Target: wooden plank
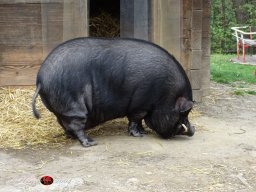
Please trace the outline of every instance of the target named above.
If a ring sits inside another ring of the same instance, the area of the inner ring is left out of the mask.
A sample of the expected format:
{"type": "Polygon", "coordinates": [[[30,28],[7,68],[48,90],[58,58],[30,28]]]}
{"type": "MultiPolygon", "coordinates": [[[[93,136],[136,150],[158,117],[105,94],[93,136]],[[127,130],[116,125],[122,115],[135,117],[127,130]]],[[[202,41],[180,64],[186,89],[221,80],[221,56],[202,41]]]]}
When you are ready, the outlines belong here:
{"type": "Polygon", "coordinates": [[[159,0],[152,0],[151,3],[151,40],[154,42],[159,44],[160,40],[160,13],[159,4],[159,0]]]}
{"type": "Polygon", "coordinates": [[[40,65],[36,65],[30,66],[26,65],[20,66],[16,66],[9,65],[5,66],[0,66],[0,86],[11,86],[30,85],[35,85],[36,75],[39,69],[40,65]]]}
{"type": "Polygon", "coordinates": [[[192,29],[195,30],[202,30],[202,23],[203,17],[202,19],[203,13],[203,11],[201,10],[195,10],[193,11],[192,12],[192,29]]]}
{"type": "Polygon", "coordinates": [[[149,18],[150,20],[149,11],[149,6],[150,0],[141,0],[137,1],[134,1],[134,38],[144,39],[145,40],[149,40],[150,38],[149,33],[150,27],[149,18]]]}
{"type": "Polygon", "coordinates": [[[68,36],[73,38],[79,36],[84,36],[88,33],[87,0],[73,0],[69,1],[65,0],[66,5],[71,5],[67,15],[63,11],[63,4],[64,0],[55,0],[51,1],[43,0],[38,1],[34,0],[14,1],[11,0],[7,2],[1,0],[0,5],[0,82],[0,86],[9,85],[31,85],[35,83],[35,77],[44,57],[48,54],[50,50],[58,44],[64,41],[68,36]],[[63,32],[64,29],[65,35],[63,32]]]}
{"type": "Polygon", "coordinates": [[[19,4],[17,5],[0,5],[0,44],[11,45],[27,45],[39,43],[41,42],[41,25],[40,4],[19,4]]]}
{"type": "Polygon", "coordinates": [[[35,64],[35,60],[38,64],[42,59],[42,45],[41,41],[42,37],[41,30],[41,25],[40,4],[12,4],[6,5],[0,4],[0,54],[1,52],[0,61],[0,66],[7,65],[26,65],[35,64]]]}
{"type": "Polygon", "coordinates": [[[211,47],[210,44],[211,46],[211,41],[210,37],[202,37],[202,46],[203,56],[210,56],[211,54],[211,47]]]}
{"type": "Polygon", "coordinates": [[[193,50],[189,53],[191,54],[190,58],[191,64],[191,68],[189,69],[201,69],[202,65],[202,50],[193,50]]]}
{"type": "Polygon", "coordinates": [[[153,22],[153,26],[152,31],[153,35],[153,41],[163,47],[172,54],[179,60],[181,59],[181,41],[183,30],[182,31],[181,20],[182,6],[180,1],[170,0],[153,0],[152,4],[153,22]]]}
{"type": "Polygon", "coordinates": [[[43,46],[43,57],[45,58],[51,50],[55,47],[60,43],[63,42],[63,4],[61,3],[51,3],[53,4],[43,3],[45,4],[41,4],[41,8],[42,28],[41,27],[42,35],[42,41],[41,39],[43,46]]]}
{"type": "Polygon", "coordinates": [[[152,30],[153,41],[161,46],[162,32],[162,11],[163,11],[161,7],[162,7],[162,0],[152,0],[152,12],[153,16],[152,21],[153,25],[152,30]]]}
{"type": "Polygon", "coordinates": [[[6,45],[4,46],[0,46],[0,51],[1,55],[0,62],[0,66],[5,65],[29,65],[40,64],[42,61],[42,46],[40,45],[22,46],[10,45],[6,45]]]}
{"type": "Polygon", "coordinates": [[[202,58],[202,70],[201,75],[202,73],[201,82],[201,88],[203,93],[202,95],[204,96],[209,94],[210,86],[210,53],[211,55],[210,47],[211,43],[210,36],[210,28],[211,8],[211,0],[204,0],[203,3],[203,9],[202,34],[202,58]]]}
{"type": "Polygon", "coordinates": [[[203,56],[202,63],[202,67],[203,65],[201,72],[201,88],[203,92],[203,94],[204,96],[208,94],[209,93],[210,85],[210,57],[205,56],[204,58],[203,56]]]}
{"type": "Polygon", "coordinates": [[[191,9],[196,10],[202,10],[203,4],[203,0],[193,0],[193,8],[191,9]]]}
{"type": "Polygon", "coordinates": [[[150,17],[150,1],[152,0],[143,0],[135,1],[125,0],[121,0],[120,3],[121,10],[120,13],[120,33],[121,37],[126,37],[142,39],[146,40],[150,40],[150,21],[149,23],[150,17]]]}
{"type": "Polygon", "coordinates": [[[191,33],[192,11],[191,12],[192,6],[192,1],[190,0],[183,0],[183,3],[181,8],[182,10],[181,20],[182,25],[181,27],[183,31],[183,35],[181,39],[181,62],[184,68],[189,71],[191,68],[191,33]]]}
{"type": "Polygon", "coordinates": [[[120,0],[120,36],[122,37],[126,37],[133,38],[134,36],[134,1],[128,0],[120,0]]]}
{"type": "Polygon", "coordinates": [[[189,71],[191,72],[191,80],[190,78],[192,89],[199,89],[197,90],[201,89],[201,70],[193,70],[189,71]]]}
{"type": "Polygon", "coordinates": [[[200,30],[192,30],[191,35],[191,49],[194,50],[201,50],[202,46],[202,31],[200,30]]]}
{"type": "Polygon", "coordinates": [[[88,36],[89,32],[88,15],[88,1],[86,0],[64,0],[64,4],[63,21],[63,40],[67,40],[72,38],[79,37],[88,36]]]}
{"type": "Polygon", "coordinates": [[[190,19],[191,17],[192,5],[192,1],[190,0],[183,0],[183,5],[182,3],[183,7],[182,9],[183,11],[183,18],[190,19]]]}
{"type": "Polygon", "coordinates": [[[41,21],[41,9],[40,4],[34,3],[36,4],[0,4],[0,86],[17,85],[31,85],[35,83],[35,77],[42,61],[42,44],[41,21]]]}
{"type": "Polygon", "coordinates": [[[181,53],[181,57],[180,62],[185,70],[190,70],[190,61],[189,63],[190,55],[190,51],[186,50],[188,51],[182,51],[181,53]]]}
{"type": "Polygon", "coordinates": [[[205,17],[211,17],[211,6],[212,0],[203,0],[203,10],[204,14],[203,12],[204,16],[205,17]]]}
{"type": "Polygon", "coordinates": [[[48,3],[61,3],[64,1],[62,0],[0,0],[0,4],[33,4],[48,3]]]}

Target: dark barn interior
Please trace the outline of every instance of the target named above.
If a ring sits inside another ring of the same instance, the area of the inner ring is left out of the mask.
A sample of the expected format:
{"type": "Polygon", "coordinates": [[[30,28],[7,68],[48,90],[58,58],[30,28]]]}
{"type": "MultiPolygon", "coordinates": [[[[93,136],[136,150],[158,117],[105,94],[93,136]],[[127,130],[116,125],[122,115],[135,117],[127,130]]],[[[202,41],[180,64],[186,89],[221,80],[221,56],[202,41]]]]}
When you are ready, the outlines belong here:
{"type": "Polygon", "coordinates": [[[89,34],[90,36],[101,37],[119,37],[120,35],[120,0],[107,0],[109,1],[103,0],[90,0],[89,5],[89,23],[90,27],[89,28],[89,34]]]}

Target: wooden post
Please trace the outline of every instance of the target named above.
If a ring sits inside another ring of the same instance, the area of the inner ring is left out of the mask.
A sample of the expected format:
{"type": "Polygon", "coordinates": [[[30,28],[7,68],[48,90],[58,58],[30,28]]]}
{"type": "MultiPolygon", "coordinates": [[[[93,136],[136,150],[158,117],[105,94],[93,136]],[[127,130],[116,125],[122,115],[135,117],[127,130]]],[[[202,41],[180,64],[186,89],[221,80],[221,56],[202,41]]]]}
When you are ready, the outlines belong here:
{"type": "Polygon", "coordinates": [[[182,1],[170,0],[152,0],[152,24],[151,33],[152,41],[158,44],[163,47],[172,54],[180,61],[181,57],[181,39],[183,32],[181,26],[181,21],[182,11],[181,9],[182,5],[182,1]]]}
{"type": "Polygon", "coordinates": [[[88,10],[88,0],[64,0],[64,4],[63,21],[63,41],[73,38],[78,37],[88,36],[89,31],[88,16],[89,11],[88,10]]]}
{"type": "Polygon", "coordinates": [[[150,21],[149,23],[150,15],[150,0],[120,0],[120,5],[121,9],[120,14],[120,36],[123,37],[137,38],[140,39],[149,40],[150,38],[149,32],[150,28],[150,21]]]}
{"type": "Polygon", "coordinates": [[[42,36],[43,54],[43,58],[45,58],[51,50],[63,41],[63,27],[62,29],[63,21],[63,3],[55,1],[50,2],[52,3],[46,2],[42,2],[41,5],[41,10],[42,30],[42,36]]]}
{"type": "Polygon", "coordinates": [[[201,77],[202,85],[201,83],[202,89],[201,87],[203,96],[207,95],[209,94],[210,86],[210,65],[211,45],[211,38],[210,34],[211,28],[210,30],[211,11],[211,0],[203,0],[203,18],[202,23],[203,27],[202,28],[202,79],[201,77]]]}
{"type": "Polygon", "coordinates": [[[150,5],[149,4],[150,0],[135,0],[134,3],[134,37],[137,38],[147,40],[149,40],[149,33],[150,25],[149,21],[150,17],[150,8],[149,10],[150,5]]]}
{"type": "Polygon", "coordinates": [[[120,0],[120,36],[122,37],[126,37],[133,38],[134,36],[134,0],[120,0]]]}

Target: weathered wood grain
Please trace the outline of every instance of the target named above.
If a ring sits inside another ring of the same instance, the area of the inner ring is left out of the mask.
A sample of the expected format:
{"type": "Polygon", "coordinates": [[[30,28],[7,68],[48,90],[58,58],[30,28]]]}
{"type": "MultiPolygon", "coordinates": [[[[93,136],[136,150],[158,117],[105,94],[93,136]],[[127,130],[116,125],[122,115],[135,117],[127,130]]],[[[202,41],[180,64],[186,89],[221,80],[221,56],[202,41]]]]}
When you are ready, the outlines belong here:
{"type": "Polygon", "coordinates": [[[43,61],[42,48],[42,47],[39,43],[39,45],[32,45],[28,46],[24,45],[25,46],[19,45],[21,46],[15,45],[0,45],[0,66],[5,65],[32,65],[38,62],[37,64],[38,64],[42,63],[37,61],[43,61]]]}
{"type": "Polygon", "coordinates": [[[40,65],[16,65],[3,65],[5,66],[0,66],[0,86],[11,86],[16,85],[14,86],[27,85],[35,85],[36,75],[39,69],[40,65]]]}
{"type": "Polygon", "coordinates": [[[32,4],[37,3],[35,4],[44,3],[49,3],[47,4],[52,3],[61,3],[64,1],[62,0],[1,0],[0,3],[1,4],[18,4],[25,3],[29,4],[30,3],[32,4]]]}
{"type": "Polygon", "coordinates": [[[41,64],[42,60],[42,52],[41,13],[40,15],[41,9],[40,4],[11,4],[9,3],[4,5],[2,0],[0,6],[0,86],[13,85],[29,85],[34,84],[36,72],[38,71],[39,64],[41,64]]]}
{"type": "Polygon", "coordinates": [[[63,21],[63,40],[67,40],[72,38],[84,36],[88,36],[89,31],[88,14],[88,0],[64,0],[64,4],[63,21]]]}
{"type": "Polygon", "coordinates": [[[61,3],[55,3],[47,4],[49,3],[45,3],[40,5],[41,7],[41,33],[42,35],[41,42],[43,46],[43,57],[45,58],[51,50],[55,47],[60,43],[63,42],[63,4],[61,3]]]}
{"type": "Polygon", "coordinates": [[[174,55],[180,62],[181,59],[181,40],[183,31],[181,23],[182,15],[182,5],[180,1],[166,0],[165,1],[161,0],[152,0],[152,17],[153,21],[152,22],[153,26],[151,30],[153,41],[163,47],[168,51],[174,55]]]}

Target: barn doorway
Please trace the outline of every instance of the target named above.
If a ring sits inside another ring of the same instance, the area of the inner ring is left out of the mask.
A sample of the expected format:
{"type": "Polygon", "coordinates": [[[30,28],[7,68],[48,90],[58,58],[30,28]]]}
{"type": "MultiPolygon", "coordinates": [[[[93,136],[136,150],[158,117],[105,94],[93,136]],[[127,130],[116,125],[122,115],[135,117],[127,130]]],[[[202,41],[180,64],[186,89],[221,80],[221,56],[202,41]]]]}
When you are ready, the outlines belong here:
{"type": "Polygon", "coordinates": [[[120,37],[120,0],[90,0],[89,3],[89,36],[98,37],[120,37]]]}

